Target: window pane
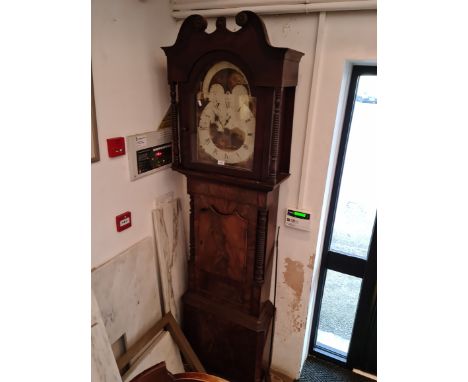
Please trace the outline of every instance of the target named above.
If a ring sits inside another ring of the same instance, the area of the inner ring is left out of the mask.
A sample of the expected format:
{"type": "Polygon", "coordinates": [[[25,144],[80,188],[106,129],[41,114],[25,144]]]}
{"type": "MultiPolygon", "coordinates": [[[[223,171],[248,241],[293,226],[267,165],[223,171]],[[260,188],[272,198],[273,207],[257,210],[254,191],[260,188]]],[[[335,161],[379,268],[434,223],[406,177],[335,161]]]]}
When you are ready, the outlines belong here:
{"type": "Polygon", "coordinates": [[[335,271],[327,270],[326,279],[320,313],[316,345],[326,350],[331,350],[336,353],[346,357],[348,352],[361,286],[362,279],[335,271]]]}
{"type": "Polygon", "coordinates": [[[376,75],[362,75],[359,79],[349,135],[336,212],[330,249],[336,252],[366,259],[376,213],[376,201],[374,185],[375,167],[375,137],[377,98],[376,87],[376,75]]]}

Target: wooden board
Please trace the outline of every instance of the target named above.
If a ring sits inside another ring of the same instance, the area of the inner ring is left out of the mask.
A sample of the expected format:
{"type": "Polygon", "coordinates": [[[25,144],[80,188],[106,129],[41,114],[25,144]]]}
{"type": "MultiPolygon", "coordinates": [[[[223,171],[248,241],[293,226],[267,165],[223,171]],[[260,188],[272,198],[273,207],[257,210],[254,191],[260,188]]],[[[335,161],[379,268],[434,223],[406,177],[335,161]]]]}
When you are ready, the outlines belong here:
{"type": "Polygon", "coordinates": [[[131,363],[138,359],[151,345],[154,338],[164,329],[168,331],[177,345],[185,360],[190,366],[194,370],[201,372],[206,372],[198,357],[194,352],[191,346],[171,313],[166,313],[163,318],[159,321],[122,356],[117,361],[118,368],[121,370],[130,362],[131,363]]]}
{"type": "Polygon", "coordinates": [[[166,363],[167,370],[174,374],[184,372],[184,369],[179,350],[176,345],[169,332],[164,331],[155,337],[151,346],[134,362],[129,370],[122,377],[123,382],[127,382],[145,370],[163,361],[166,363]]]}

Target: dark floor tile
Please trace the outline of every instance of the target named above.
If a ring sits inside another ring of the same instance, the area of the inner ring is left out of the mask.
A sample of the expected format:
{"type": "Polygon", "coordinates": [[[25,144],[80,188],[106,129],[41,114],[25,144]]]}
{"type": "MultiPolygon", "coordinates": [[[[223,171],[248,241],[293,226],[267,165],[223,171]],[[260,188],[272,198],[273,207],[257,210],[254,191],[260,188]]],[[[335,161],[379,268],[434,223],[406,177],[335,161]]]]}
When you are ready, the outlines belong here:
{"type": "Polygon", "coordinates": [[[365,377],[352,372],[352,371],[341,367],[329,362],[310,356],[306,361],[303,368],[299,382],[376,382],[373,380],[365,377]]]}

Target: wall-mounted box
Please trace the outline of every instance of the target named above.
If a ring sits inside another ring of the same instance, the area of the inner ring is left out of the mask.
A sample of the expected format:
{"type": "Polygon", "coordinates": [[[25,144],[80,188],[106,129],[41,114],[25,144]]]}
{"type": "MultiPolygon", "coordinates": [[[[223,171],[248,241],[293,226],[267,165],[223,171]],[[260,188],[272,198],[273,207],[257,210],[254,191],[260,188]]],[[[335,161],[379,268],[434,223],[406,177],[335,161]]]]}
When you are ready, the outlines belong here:
{"type": "Polygon", "coordinates": [[[120,232],[130,227],[131,227],[131,212],[129,211],[126,212],[117,216],[116,217],[116,228],[118,232],[120,232]]]}
{"type": "Polygon", "coordinates": [[[127,136],[127,143],[130,178],[133,181],[147,175],[149,175],[169,167],[172,162],[172,130],[168,128],[156,130],[131,136],[127,136]]]}
{"type": "Polygon", "coordinates": [[[311,231],[312,228],[311,223],[311,213],[308,211],[290,208],[286,209],[285,225],[288,227],[307,231],[311,231]]]}
{"type": "Polygon", "coordinates": [[[109,157],[115,157],[123,155],[125,155],[125,141],[124,137],[114,137],[116,138],[111,138],[107,139],[107,141],[108,153],[109,157]]]}

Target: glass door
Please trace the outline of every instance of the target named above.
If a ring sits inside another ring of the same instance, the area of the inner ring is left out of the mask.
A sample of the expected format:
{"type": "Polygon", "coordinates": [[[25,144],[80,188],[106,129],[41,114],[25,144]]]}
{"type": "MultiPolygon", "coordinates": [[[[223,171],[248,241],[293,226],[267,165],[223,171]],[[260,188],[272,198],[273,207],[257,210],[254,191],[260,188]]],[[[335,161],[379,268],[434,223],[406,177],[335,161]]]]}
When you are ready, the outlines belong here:
{"type": "Polygon", "coordinates": [[[350,367],[360,364],[361,356],[369,346],[368,342],[374,338],[369,331],[372,326],[369,322],[376,306],[376,245],[377,210],[374,179],[375,175],[375,141],[377,100],[376,77],[376,67],[356,66],[352,72],[343,128],[333,186],[322,257],[314,316],[311,346],[311,352],[350,367]]]}

